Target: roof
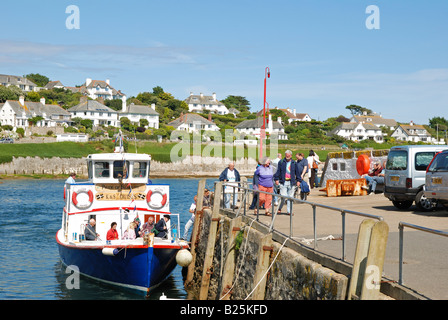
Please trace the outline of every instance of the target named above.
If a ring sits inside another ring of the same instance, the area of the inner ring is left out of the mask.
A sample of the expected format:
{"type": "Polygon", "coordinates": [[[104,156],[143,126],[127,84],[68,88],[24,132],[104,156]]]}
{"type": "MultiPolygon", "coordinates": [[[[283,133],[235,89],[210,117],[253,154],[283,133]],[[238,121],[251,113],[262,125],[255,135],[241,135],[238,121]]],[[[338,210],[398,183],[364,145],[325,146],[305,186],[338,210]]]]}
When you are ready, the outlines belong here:
{"type": "Polygon", "coordinates": [[[38,116],[43,116],[44,112],[47,115],[70,115],[70,113],[66,110],[57,105],[53,105],[43,104],[39,102],[35,102],[25,101],[24,106],[21,105],[19,101],[9,100],[7,102],[11,107],[16,115],[20,115],[24,112],[27,117],[38,116]]]}
{"type": "Polygon", "coordinates": [[[381,129],[371,123],[362,123],[346,122],[342,122],[341,124],[329,132],[328,135],[331,135],[335,134],[341,130],[354,130],[360,125],[361,125],[365,128],[363,129],[370,130],[381,131],[381,129]]]}
{"type": "Polygon", "coordinates": [[[118,112],[94,100],[87,100],[73,107],[68,109],[69,112],[79,112],[92,111],[103,112],[118,113],[118,112]]]}
{"type": "Polygon", "coordinates": [[[182,115],[178,118],[168,123],[169,126],[172,126],[176,128],[183,124],[184,123],[189,124],[198,123],[198,122],[205,125],[216,125],[215,123],[197,114],[193,113],[188,113],[183,115],[182,115]]]}
{"type": "Polygon", "coordinates": [[[155,115],[159,116],[159,113],[155,111],[152,107],[145,105],[136,105],[133,103],[132,103],[128,106],[127,107],[125,112],[119,112],[122,114],[138,114],[155,115]]]}
{"type": "MultiPolygon", "coordinates": [[[[257,128],[261,128],[263,124],[263,117],[257,117],[256,119],[248,120],[246,120],[240,123],[236,126],[235,125],[235,129],[257,128]]],[[[274,129],[282,129],[283,125],[277,121],[271,121],[273,128],[274,129]]],[[[266,127],[268,127],[268,119],[266,116],[266,127]]]]}
{"type": "Polygon", "coordinates": [[[213,96],[197,95],[190,95],[187,99],[183,100],[188,104],[203,104],[214,105],[225,106],[223,103],[217,100],[215,100],[213,96]]]}
{"type": "Polygon", "coordinates": [[[376,125],[385,125],[390,127],[394,127],[397,126],[397,122],[393,119],[386,119],[381,116],[377,115],[365,115],[359,116],[361,115],[356,115],[351,118],[356,122],[372,123],[376,125]]]}
{"type": "Polygon", "coordinates": [[[47,83],[44,87],[45,89],[49,89],[50,90],[57,86],[60,87],[64,87],[62,83],[59,81],[51,81],[47,83]]]}
{"type": "Polygon", "coordinates": [[[13,85],[26,85],[37,86],[36,84],[24,77],[16,76],[12,75],[8,75],[0,74],[0,83],[7,83],[13,85]]]}
{"type": "Polygon", "coordinates": [[[414,125],[416,124],[410,125],[406,125],[402,124],[398,126],[409,136],[430,136],[425,127],[421,125],[414,125]]]}

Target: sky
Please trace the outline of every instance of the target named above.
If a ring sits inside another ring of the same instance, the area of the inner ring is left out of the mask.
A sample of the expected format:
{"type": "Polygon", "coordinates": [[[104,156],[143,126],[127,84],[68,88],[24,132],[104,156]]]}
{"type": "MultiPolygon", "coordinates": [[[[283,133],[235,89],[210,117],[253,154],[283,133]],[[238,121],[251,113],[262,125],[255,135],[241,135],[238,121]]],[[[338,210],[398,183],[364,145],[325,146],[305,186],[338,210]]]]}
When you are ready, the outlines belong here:
{"type": "Polygon", "coordinates": [[[426,125],[429,119],[436,116],[448,118],[448,1],[444,0],[337,0],[220,0],[135,0],[119,1],[115,0],[79,1],[52,0],[38,1],[22,1],[2,1],[0,8],[2,19],[0,31],[0,74],[23,75],[31,73],[39,73],[68,86],[82,85],[87,78],[98,80],[110,79],[111,86],[131,97],[159,86],[179,100],[185,100],[190,93],[210,95],[215,92],[219,101],[230,95],[244,96],[249,101],[252,112],[263,108],[264,83],[267,67],[271,77],[266,79],[266,106],[295,109],[299,113],[308,113],[313,119],[321,120],[342,115],[350,118],[350,112],[344,108],[352,103],[370,109],[386,118],[426,125]],[[79,13],[70,10],[75,5],[79,13]],[[367,10],[373,5],[375,10],[367,10]]]}

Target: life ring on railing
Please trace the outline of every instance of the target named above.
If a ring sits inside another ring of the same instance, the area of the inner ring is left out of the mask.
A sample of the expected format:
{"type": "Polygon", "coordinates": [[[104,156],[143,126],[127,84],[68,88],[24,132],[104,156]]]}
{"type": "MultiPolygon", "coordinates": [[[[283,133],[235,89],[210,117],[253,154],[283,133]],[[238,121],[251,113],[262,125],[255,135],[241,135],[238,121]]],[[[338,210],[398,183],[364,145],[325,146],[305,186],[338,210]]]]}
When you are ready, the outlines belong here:
{"type": "Polygon", "coordinates": [[[146,200],[149,207],[155,209],[160,209],[164,207],[166,205],[168,198],[167,194],[165,194],[158,190],[152,191],[153,190],[149,190],[146,196],[146,200]],[[155,195],[160,195],[161,197],[161,199],[160,204],[152,202],[152,201],[151,197],[155,195]]]}
{"type": "Polygon", "coordinates": [[[93,193],[91,190],[81,189],[77,191],[78,192],[73,191],[72,196],[72,201],[75,207],[79,209],[86,209],[90,207],[92,205],[93,201],[94,198],[93,193]],[[81,204],[78,199],[78,196],[81,194],[86,194],[88,195],[88,199],[84,200],[81,204]]]}
{"type": "Polygon", "coordinates": [[[369,172],[370,168],[370,160],[369,156],[363,154],[359,156],[356,162],[356,167],[357,171],[360,176],[369,172]]]}

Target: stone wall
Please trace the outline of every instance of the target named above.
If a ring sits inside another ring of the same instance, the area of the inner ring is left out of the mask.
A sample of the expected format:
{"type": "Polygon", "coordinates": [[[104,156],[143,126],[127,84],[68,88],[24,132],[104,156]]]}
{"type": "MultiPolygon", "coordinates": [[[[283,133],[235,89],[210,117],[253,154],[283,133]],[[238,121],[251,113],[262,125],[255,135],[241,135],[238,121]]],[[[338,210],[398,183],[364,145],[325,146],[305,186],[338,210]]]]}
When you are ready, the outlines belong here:
{"type": "MultiPolygon", "coordinates": [[[[75,171],[80,178],[87,177],[87,173],[86,158],[62,158],[56,157],[50,158],[28,157],[14,157],[12,162],[0,164],[0,174],[45,174],[64,175],[75,171]]],[[[151,171],[150,176],[154,178],[161,177],[204,177],[209,176],[214,177],[218,177],[222,171],[228,164],[231,160],[224,158],[224,159],[208,157],[186,157],[182,162],[172,163],[163,163],[155,161],[151,161],[151,171]]],[[[252,159],[246,159],[235,162],[235,166],[242,175],[252,175],[256,167],[256,162],[252,159]]]]}
{"type": "MultiPolygon", "coordinates": [[[[270,257],[269,265],[274,262],[267,275],[266,287],[265,288],[265,300],[336,300],[345,299],[348,283],[347,277],[310,260],[293,250],[275,241],[270,257]],[[281,248],[281,252],[277,255],[281,248]]],[[[245,300],[255,287],[254,278],[257,266],[259,247],[265,234],[249,226],[251,221],[247,217],[242,229],[243,237],[235,256],[234,285],[230,295],[230,300],[245,300]]],[[[207,300],[219,300],[223,291],[221,287],[222,271],[220,267],[224,265],[228,250],[234,250],[234,243],[227,243],[231,218],[221,214],[217,232],[212,267],[208,270],[211,274],[207,300]]],[[[199,228],[195,252],[196,253],[193,279],[186,288],[192,298],[197,300],[202,281],[204,261],[212,214],[210,210],[205,209],[203,214],[197,215],[199,228]]]]}

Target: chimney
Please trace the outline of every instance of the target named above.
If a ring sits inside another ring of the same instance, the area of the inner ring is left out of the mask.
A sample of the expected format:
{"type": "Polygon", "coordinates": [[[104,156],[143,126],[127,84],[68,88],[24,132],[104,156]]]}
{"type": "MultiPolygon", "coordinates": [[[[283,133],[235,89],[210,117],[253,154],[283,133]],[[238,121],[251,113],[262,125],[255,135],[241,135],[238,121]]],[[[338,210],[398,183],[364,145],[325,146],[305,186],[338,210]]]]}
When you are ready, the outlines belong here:
{"type": "Polygon", "coordinates": [[[104,98],[102,97],[98,97],[97,100],[98,102],[104,105],[104,98]]]}
{"type": "Polygon", "coordinates": [[[212,115],[210,112],[208,115],[208,120],[211,121],[212,121],[212,115]]]}
{"type": "Polygon", "coordinates": [[[410,122],[410,126],[413,126],[414,124],[412,120],[410,122]]]}
{"type": "Polygon", "coordinates": [[[213,100],[216,101],[217,101],[216,97],[216,93],[213,93],[213,100]]]}
{"type": "Polygon", "coordinates": [[[126,100],[127,100],[126,96],[123,96],[122,99],[122,112],[126,112],[127,107],[126,106],[126,100]]]}
{"type": "Polygon", "coordinates": [[[45,98],[43,97],[41,98],[40,99],[40,103],[43,105],[45,105],[45,98]]]}
{"type": "Polygon", "coordinates": [[[155,105],[153,102],[151,105],[151,107],[155,112],[155,105]]]}
{"type": "Polygon", "coordinates": [[[25,104],[25,99],[23,95],[22,94],[19,98],[19,101],[22,106],[26,105],[25,104]]]}
{"type": "Polygon", "coordinates": [[[269,131],[272,135],[273,131],[273,126],[271,113],[269,113],[269,117],[268,128],[268,133],[269,131]]]}
{"type": "Polygon", "coordinates": [[[296,118],[296,109],[295,110],[294,108],[293,113],[296,118]]]}
{"type": "Polygon", "coordinates": [[[87,96],[83,96],[81,97],[80,98],[80,103],[87,103],[87,99],[88,101],[87,96]]]}
{"type": "Polygon", "coordinates": [[[193,92],[190,92],[190,96],[194,95],[193,94],[193,92]]]}
{"type": "Polygon", "coordinates": [[[85,82],[86,88],[92,81],[92,79],[90,78],[86,78],[86,84],[85,82]]]}
{"type": "Polygon", "coordinates": [[[200,93],[200,97],[203,98],[203,93],[200,93]]]}
{"type": "Polygon", "coordinates": [[[106,82],[109,86],[110,84],[110,79],[106,79],[105,83],[106,82]]]}

